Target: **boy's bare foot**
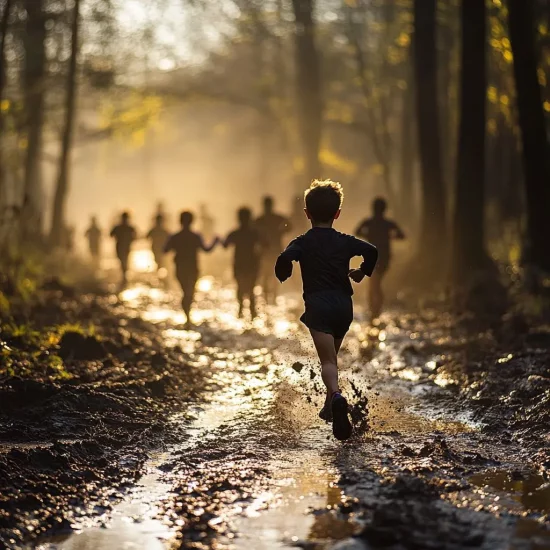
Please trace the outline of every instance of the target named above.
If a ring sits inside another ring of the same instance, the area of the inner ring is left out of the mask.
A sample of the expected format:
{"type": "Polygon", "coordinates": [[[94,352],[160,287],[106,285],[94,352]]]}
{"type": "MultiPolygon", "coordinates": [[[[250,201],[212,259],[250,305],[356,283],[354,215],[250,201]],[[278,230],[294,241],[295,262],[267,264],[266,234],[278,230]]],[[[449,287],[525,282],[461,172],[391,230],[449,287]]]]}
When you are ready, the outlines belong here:
{"type": "Polygon", "coordinates": [[[348,416],[348,404],[346,399],[339,393],[335,393],[332,398],[331,405],[333,421],[333,434],[336,439],[341,440],[346,440],[351,436],[353,428],[348,416]]]}

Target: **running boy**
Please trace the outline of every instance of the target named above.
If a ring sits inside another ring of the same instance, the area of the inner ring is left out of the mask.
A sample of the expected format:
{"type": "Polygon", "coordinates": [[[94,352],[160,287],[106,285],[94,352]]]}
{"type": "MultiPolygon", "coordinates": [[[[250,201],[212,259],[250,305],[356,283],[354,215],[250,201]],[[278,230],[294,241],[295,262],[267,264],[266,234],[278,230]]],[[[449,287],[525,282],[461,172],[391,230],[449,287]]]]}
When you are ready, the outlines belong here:
{"type": "Polygon", "coordinates": [[[98,226],[96,217],[95,216],[91,218],[91,223],[84,236],[87,238],[90,253],[94,266],[98,266],[100,257],[101,231],[98,226]]]}
{"type": "Polygon", "coordinates": [[[308,232],[292,241],[276,262],[275,271],[277,277],[282,283],[292,275],[292,261],[300,262],[303,283],[305,310],[301,320],[309,329],[321,363],[323,381],[327,389],[326,403],[318,416],[325,421],[333,420],[333,435],[340,440],[348,439],[353,431],[348,416],[348,404],[340,391],[338,380],[337,354],[353,319],[352,288],[349,278],[356,282],[361,282],[365,276],[371,276],[376,264],[378,253],[374,246],[357,238],[335,231],[332,226],[335,220],[339,218],[343,197],[341,184],[328,181],[314,181],[305,193],[305,213],[312,227],[308,232]],[[349,270],[350,259],[356,256],[363,256],[361,268],[349,270]]]}
{"type": "Polygon", "coordinates": [[[225,249],[231,246],[235,246],[234,261],[234,274],[237,284],[237,295],[239,303],[239,317],[243,316],[244,299],[249,298],[251,318],[255,318],[257,314],[254,292],[254,288],[257,280],[259,268],[259,253],[260,237],[258,231],[252,226],[252,214],[250,208],[242,208],[238,210],[239,228],[230,233],[223,244],[225,249]]]}
{"type": "Polygon", "coordinates": [[[405,235],[399,226],[393,221],[386,218],[385,213],[387,206],[386,200],[382,198],[377,198],[372,202],[373,217],[364,220],[357,228],[355,234],[359,237],[369,241],[377,247],[379,256],[378,262],[370,283],[369,294],[369,303],[372,319],[377,319],[380,315],[382,310],[384,298],[382,288],[382,280],[390,264],[391,258],[391,239],[404,239],[405,235]]]}
{"type": "Polygon", "coordinates": [[[147,237],[151,242],[151,247],[157,267],[157,271],[165,266],[164,259],[165,255],[164,248],[168,240],[169,234],[164,224],[164,214],[157,214],[155,218],[155,224],[148,233],[147,237]]]}
{"type": "Polygon", "coordinates": [[[166,243],[164,253],[175,252],[175,258],[176,276],[181,286],[183,292],[182,305],[186,318],[186,324],[190,325],[190,312],[194,296],[196,283],[198,279],[199,272],[198,261],[198,251],[210,252],[214,248],[219,239],[215,239],[210,246],[206,246],[201,235],[192,231],[191,227],[194,217],[191,212],[182,212],[180,218],[182,229],[180,232],[171,236],[166,243]]]}
{"type": "Polygon", "coordinates": [[[135,228],[130,225],[130,216],[128,212],[122,212],[120,223],[113,228],[110,234],[111,237],[115,239],[116,245],[116,253],[120,263],[122,275],[122,286],[125,286],[127,281],[128,261],[132,243],[136,240],[137,236],[135,228]]]}

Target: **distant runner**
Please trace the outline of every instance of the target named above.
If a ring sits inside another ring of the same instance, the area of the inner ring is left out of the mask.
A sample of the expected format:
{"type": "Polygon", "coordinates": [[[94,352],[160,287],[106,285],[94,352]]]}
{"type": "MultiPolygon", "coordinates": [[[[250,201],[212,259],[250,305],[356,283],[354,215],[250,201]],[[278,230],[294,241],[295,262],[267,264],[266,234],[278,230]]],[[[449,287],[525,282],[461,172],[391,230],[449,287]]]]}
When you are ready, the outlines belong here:
{"type": "Polygon", "coordinates": [[[170,236],[164,225],[164,214],[157,214],[154,225],[147,235],[147,237],[151,242],[151,246],[155,261],[157,265],[157,269],[161,269],[164,265],[165,255],[164,248],[170,236]]]}
{"type": "Polygon", "coordinates": [[[175,252],[175,258],[176,276],[181,286],[183,294],[182,301],[182,307],[186,316],[186,324],[191,325],[190,316],[191,308],[193,303],[195,288],[199,275],[198,254],[199,250],[206,252],[210,252],[218,242],[218,238],[214,239],[210,246],[205,245],[201,234],[193,232],[191,229],[194,217],[191,212],[186,211],[181,214],[180,219],[182,230],[169,238],[164,249],[164,253],[175,252]]]}
{"type": "Polygon", "coordinates": [[[373,216],[363,221],[356,230],[355,235],[375,245],[378,250],[378,263],[371,279],[369,293],[369,303],[372,320],[378,318],[382,311],[384,299],[382,288],[382,280],[389,267],[391,260],[391,239],[405,239],[405,234],[397,224],[393,221],[385,218],[385,213],[388,206],[384,198],[377,198],[372,202],[373,216]]]}
{"type": "Polygon", "coordinates": [[[98,226],[96,217],[95,216],[91,218],[90,225],[85,234],[86,239],[88,240],[88,244],[89,250],[92,260],[95,265],[99,265],[100,254],[101,232],[98,226]]]}
{"type": "Polygon", "coordinates": [[[122,286],[126,285],[127,281],[128,261],[132,243],[136,240],[137,234],[135,228],[129,224],[130,217],[128,212],[123,212],[121,216],[121,222],[112,229],[110,236],[114,238],[116,243],[116,253],[120,263],[122,274],[122,286]]]}
{"type": "Polygon", "coordinates": [[[274,303],[276,295],[276,290],[275,279],[273,275],[273,265],[282,249],[282,238],[284,234],[290,231],[291,227],[288,219],[273,212],[273,198],[269,196],[264,198],[264,212],[256,221],[256,228],[259,233],[261,241],[260,280],[265,299],[268,304],[274,303]]]}
{"type": "Polygon", "coordinates": [[[237,295],[239,303],[239,317],[243,316],[244,299],[249,298],[251,318],[255,318],[257,314],[254,292],[254,288],[257,280],[259,268],[259,251],[260,239],[258,231],[252,226],[252,214],[250,209],[246,208],[241,208],[238,212],[239,228],[231,232],[223,243],[225,248],[233,245],[235,249],[234,256],[234,274],[237,284],[237,295]]]}

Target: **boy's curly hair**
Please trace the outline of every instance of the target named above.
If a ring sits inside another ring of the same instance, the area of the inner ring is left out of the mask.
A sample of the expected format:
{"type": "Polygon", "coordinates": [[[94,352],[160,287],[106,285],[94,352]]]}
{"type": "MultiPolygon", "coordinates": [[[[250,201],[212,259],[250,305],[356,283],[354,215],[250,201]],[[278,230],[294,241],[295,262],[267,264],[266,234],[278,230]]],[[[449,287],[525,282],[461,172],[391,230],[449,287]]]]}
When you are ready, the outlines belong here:
{"type": "Polygon", "coordinates": [[[314,180],[308,189],[306,190],[304,195],[306,208],[314,222],[327,223],[333,220],[342,205],[344,197],[343,187],[339,183],[328,179],[326,180],[314,180]]]}

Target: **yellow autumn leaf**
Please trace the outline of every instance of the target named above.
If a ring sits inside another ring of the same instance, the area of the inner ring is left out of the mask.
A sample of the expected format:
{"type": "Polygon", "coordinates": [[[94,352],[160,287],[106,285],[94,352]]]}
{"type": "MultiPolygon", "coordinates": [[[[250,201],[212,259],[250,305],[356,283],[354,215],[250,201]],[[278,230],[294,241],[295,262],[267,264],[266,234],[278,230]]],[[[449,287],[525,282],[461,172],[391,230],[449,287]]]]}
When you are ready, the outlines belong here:
{"type": "Polygon", "coordinates": [[[402,32],[397,39],[397,44],[403,47],[405,47],[409,45],[411,41],[410,37],[407,33],[403,32],[402,32]]]}
{"type": "Polygon", "coordinates": [[[324,166],[337,170],[345,174],[350,175],[355,173],[357,169],[356,163],[339,155],[339,154],[332,150],[325,147],[320,150],[319,159],[324,166]]]}

